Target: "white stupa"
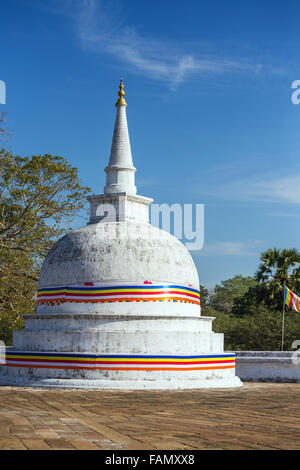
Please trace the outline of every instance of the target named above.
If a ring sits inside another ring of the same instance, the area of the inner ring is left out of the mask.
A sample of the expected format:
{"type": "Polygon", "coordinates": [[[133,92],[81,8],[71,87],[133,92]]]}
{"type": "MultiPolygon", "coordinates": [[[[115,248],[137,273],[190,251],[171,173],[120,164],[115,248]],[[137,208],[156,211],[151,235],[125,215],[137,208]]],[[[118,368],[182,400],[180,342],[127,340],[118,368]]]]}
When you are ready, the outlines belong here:
{"type": "Polygon", "coordinates": [[[105,168],[106,182],[103,195],[90,195],[90,220],[88,225],[67,234],[54,245],[45,260],[40,273],[36,315],[25,315],[25,329],[14,332],[13,348],[7,351],[6,364],[0,367],[0,383],[25,386],[87,388],[153,389],[220,387],[237,387],[242,383],[235,375],[235,354],[223,351],[223,335],[212,332],[212,318],[201,316],[198,273],[188,250],[172,235],[149,224],[149,209],[152,199],[136,195],[135,176],[128,133],[123,85],[121,80],[109,165],[105,168]]]}

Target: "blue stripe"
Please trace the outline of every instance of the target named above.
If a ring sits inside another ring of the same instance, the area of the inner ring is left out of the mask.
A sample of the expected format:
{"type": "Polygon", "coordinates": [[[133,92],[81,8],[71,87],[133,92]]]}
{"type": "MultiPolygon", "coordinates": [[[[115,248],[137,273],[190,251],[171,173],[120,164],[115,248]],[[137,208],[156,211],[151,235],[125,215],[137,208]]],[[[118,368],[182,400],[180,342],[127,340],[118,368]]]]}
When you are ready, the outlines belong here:
{"type": "Polygon", "coordinates": [[[284,302],[286,302],[287,290],[286,286],[284,284],[284,302]]]}

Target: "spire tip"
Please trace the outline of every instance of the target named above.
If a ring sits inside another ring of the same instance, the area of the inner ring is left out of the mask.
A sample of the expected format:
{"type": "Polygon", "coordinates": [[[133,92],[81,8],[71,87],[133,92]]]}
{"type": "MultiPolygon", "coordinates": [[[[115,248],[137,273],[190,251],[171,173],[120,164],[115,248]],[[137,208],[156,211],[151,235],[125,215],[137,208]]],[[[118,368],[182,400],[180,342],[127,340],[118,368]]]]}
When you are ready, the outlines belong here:
{"type": "Polygon", "coordinates": [[[125,92],[124,93],[123,77],[121,77],[120,86],[119,85],[119,90],[118,94],[119,98],[115,105],[116,107],[121,106],[127,106],[127,104],[124,98],[125,92]]]}

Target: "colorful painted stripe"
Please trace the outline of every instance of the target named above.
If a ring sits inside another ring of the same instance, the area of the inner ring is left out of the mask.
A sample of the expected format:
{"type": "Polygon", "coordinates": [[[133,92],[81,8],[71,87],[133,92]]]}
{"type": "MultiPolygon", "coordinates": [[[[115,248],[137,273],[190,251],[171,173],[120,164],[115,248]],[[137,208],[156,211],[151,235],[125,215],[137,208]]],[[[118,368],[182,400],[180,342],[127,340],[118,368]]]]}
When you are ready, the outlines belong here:
{"type": "Polygon", "coordinates": [[[163,370],[176,371],[199,370],[230,369],[235,368],[235,353],[215,355],[177,356],[165,355],[150,356],[146,355],[110,355],[88,354],[62,353],[30,352],[18,351],[6,351],[6,365],[16,367],[55,368],[64,369],[115,370],[139,370],[143,371],[150,370],[163,370]]]}
{"type": "Polygon", "coordinates": [[[85,283],[89,285],[77,285],[58,287],[50,287],[39,289],[37,296],[37,304],[55,305],[67,302],[76,303],[92,303],[123,302],[179,302],[196,304],[200,306],[200,291],[190,287],[179,285],[163,283],[155,284],[145,280],[145,283],[132,285],[119,283],[114,285],[107,283],[85,283]]]}
{"type": "Polygon", "coordinates": [[[299,297],[296,295],[289,289],[285,286],[284,287],[284,299],[285,303],[297,312],[300,313],[300,297],[299,297]]]}

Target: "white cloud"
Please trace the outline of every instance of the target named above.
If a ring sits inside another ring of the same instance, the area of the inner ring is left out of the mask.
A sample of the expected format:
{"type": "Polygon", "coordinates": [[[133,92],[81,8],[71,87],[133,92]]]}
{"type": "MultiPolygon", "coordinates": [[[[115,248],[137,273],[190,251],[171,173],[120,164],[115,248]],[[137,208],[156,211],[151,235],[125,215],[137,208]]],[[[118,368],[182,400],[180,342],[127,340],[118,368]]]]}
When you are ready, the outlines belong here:
{"type": "Polygon", "coordinates": [[[241,179],[233,182],[229,185],[219,185],[218,190],[218,194],[224,197],[232,199],[259,201],[262,202],[275,202],[300,204],[300,172],[299,175],[270,176],[269,178],[254,177],[241,179]]]}
{"type": "Polygon", "coordinates": [[[197,252],[193,252],[193,255],[198,256],[215,256],[213,255],[222,256],[256,256],[260,253],[257,251],[257,247],[262,243],[255,239],[254,241],[242,242],[237,242],[221,241],[210,244],[205,244],[203,249],[197,252]]]}
{"type": "Polygon", "coordinates": [[[179,44],[159,40],[139,34],[135,29],[124,25],[121,13],[117,3],[105,2],[93,0],[66,0],[49,4],[46,0],[41,8],[50,12],[67,16],[75,22],[79,39],[83,47],[88,48],[99,54],[107,54],[121,62],[126,69],[155,80],[166,82],[171,89],[175,89],[178,85],[191,76],[222,74],[232,72],[258,74],[261,69],[261,64],[251,64],[244,60],[234,60],[217,56],[211,56],[196,52],[183,52],[179,44]]]}
{"type": "Polygon", "coordinates": [[[263,187],[261,183],[256,189],[260,190],[262,195],[271,200],[275,198],[277,200],[286,202],[300,204],[300,174],[293,176],[286,176],[276,179],[272,181],[268,181],[264,182],[263,187]]]}
{"type": "Polygon", "coordinates": [[[294,213],[279,211],[273,211],[268,213],[265,215],[269,217],[288,218],[300,218],[300,213],[294,213]]]}
{"type": "Polygon", "coordinates": [[[285,167],[281,171],[272,167],[259,172],[255,169],[259,167],[259,162],[257,158],[250,156],[247,161],[243,159],[243,164],[239,161],[233,160],[219,166],[213,166],[207,169],[203,169],[202,176],[202,183],[200,187],[196,179],[193,185],[197,186],[197,194],[213,196],[220,199],[242,202],[263,202],[293,204],[300,204],[300,168],[294,167],[292,172],[287,173],[285,167]]]}

